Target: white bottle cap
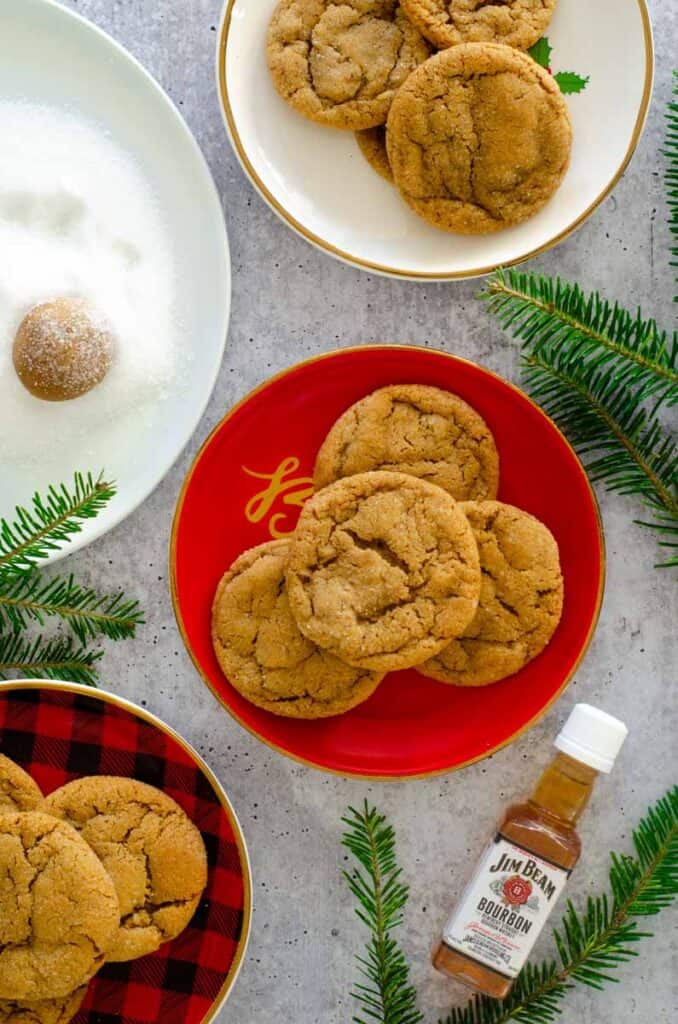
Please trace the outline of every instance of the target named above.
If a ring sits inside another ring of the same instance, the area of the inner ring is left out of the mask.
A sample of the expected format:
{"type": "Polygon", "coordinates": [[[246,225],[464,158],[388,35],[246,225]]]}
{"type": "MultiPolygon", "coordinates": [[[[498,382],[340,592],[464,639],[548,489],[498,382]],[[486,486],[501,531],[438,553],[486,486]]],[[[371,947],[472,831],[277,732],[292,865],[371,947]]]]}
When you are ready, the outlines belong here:
{"type": "Polygon", "coordinates": [[[574,708],[554,744],[557,749],[577,760],[586,764],[600,772],[609,773],[614,766],[615,760],[628,734],[628,730],[624,723],[608,714],[588,704],[578,703],[574,708]]]}

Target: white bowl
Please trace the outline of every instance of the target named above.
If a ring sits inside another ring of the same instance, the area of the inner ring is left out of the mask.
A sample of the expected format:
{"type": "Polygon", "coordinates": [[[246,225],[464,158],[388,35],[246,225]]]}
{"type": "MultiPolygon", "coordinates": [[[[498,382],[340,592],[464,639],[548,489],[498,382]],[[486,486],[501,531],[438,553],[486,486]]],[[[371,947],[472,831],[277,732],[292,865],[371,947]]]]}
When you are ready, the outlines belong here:
{"type": "Polygon", "coordinates": [[[223,14],[218,54],[218,82],[227,131],[242,166],[265,200],[298,233],[331,255],[363,269],[397,277],[440,280],[470,277],[525,260],[555,245],[584,222],[612,189],[632,156],[645,123],[653,81],[653,44],[649,14],[644,0],[561,0],[547,34],[553,48],[553,70],[575,71],[591,78],[585,92],[567,98],[575,132],[572,164],[558,195],[536,216],[520,226],[492,235],[469,237],[443,233],[423,221],[407,207],[395,189],[372,170],[361,155],[351,133],[318,126],[295,113],[276,93],[267,69],[265,48],[268,23],[278,0],[227,0],[223,14]]]}
{"type": "Polygon", "coordinates": [[[0,479],[0,516],[11,518],[15,504],[28,504],[33,493],[52,483],[71,482],[73,471],[104,471],[117,482],[118,495],[97,519],[85,522],[82,532],[56,556],[84,546],[111,529],[137,507],[163,478],[195,430],[210,397],[221,365],[229,320],[231,278],[228,240],[220,200],[203,155],[181,116],[156,82],[129,53],[96,27],[51,0],[2,0],[0,43],[0,99],[56,105],[98,123],[118,143],[133,154],[163,213],[176,269],[176,312],[182,327],[180,344],[189,356],[153,411],[151,428],[142,431],[133,415],[121,417],[87,438],[87,452],[63,449],[56,438],[53,450],[24,464],[20,459],[3,464],[0,479]]]}

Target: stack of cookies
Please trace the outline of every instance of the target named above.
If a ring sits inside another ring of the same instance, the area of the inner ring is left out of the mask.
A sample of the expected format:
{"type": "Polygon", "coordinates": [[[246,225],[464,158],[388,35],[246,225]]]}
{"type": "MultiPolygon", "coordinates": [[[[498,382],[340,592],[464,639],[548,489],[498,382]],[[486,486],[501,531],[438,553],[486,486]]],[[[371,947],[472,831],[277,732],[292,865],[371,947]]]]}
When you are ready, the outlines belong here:
{"type": "Polygon", "coordinates": [[[264,544],[241,555],[221,580],[213,604],[212,636],[216,655],[230,683],[250,701],[278,715],[315,719],[343,713],[367,699],[387,672],[416,667],[424,676],[459,686],[487,685],[513,674],[543,650],[553,635],[563,610],[563,584],[557,543],[547,528],[530,514],[496,500],[499,484],[499,458],[494,438],[481,416],[459,397],[441,389],[417,384],[384,387],[351,406],[333,426],[318,452],[314,474],[316,492],[304,506],[293,538],[264,544]]]}
{"type": "Polygon", "coordinates": [[[0,754],[0,1024],[68,1024],[85,998],[89,981],[105,962],[130,961],[151,952],[183,931],[194,914],[207,881],[207,860],[202,836],[181,808],[163,792],[133,779],[100,776],[77,779],[44,797],[34,780],[16,764],[0,754]]]}
{"type": "Polygon", "coordinates": [[[276,89],[295,110],[321,125],[356,132],[360,149],[377,172],[395,184],[410,207],[432,225],[449,232],[476,234],[492,232],[520,223],[537,213],[559,188],[569,164],[572,136],[568,108],[553,77],[524,52],[540,38],[553,14],[557,0],[336,0],[280,0],[270,23],[267,51],[269,66],[276,89]]]}

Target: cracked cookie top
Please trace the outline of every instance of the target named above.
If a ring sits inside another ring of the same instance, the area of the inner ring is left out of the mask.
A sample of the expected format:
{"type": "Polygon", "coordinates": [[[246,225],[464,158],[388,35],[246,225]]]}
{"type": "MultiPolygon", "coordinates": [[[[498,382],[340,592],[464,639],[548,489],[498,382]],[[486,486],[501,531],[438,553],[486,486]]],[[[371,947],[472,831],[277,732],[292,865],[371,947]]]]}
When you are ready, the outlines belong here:
{"type": "Polygon", "coordinates": [[[317,122],[340,129],[359,130],[385,123],[394,94],[413,69],[426,60],[430,52],[428,45],[419,32],[403,14],[396,0],[281,0],[274,12],[269,29],[267,49],[268,63],[276,89],[284,99],[300,113],[317,122]]]}
{"type": "Polygon", "coordinates": [[[494,42],[501,43],[526,51],[543,35],[555,11],[557,0],[402,0],[402,7],[408,17],[435,46],[442,49],[468,42],[494,42]]]}
{"type": "Polygon", "coordinates": [[[84,985],[68,995],[57,999],[51,999],[28,1002],[0,999],[0,1024],[68,1024],[79,1010],[87,994],[88,986],[84,985]]]}
{"type": "Polygon", "coordinates": [[[498,502],[463,503],[462,507],[472,527],[478,546],[482,576],[480,602],[476,616],[462,636],[455,640],[434,658],[419,667],[421,673],[440,681],[462,686],[487,685],[514,674],[541,652],[551,640],[562,614],[564,590],[557,543],[547,527],[533,516],[512,506],[498,502]]]}
{"type": "Polygon", "coordinates": [[[27,811],[34,810],[43,799],[43,795],[34,780],[19,766],[4,755],[0,754],[0,812],[7,811],[27,811]]]}
{"type": "Polygon", "coordinates": [[[381,681],[383,674],[350,666],[317,646],[301,633],[290,609],[285,583],[285,573],[290,547],[290,541],[280,540],[264,544],[241,555],[221,580],[214,600],[212,634],[217,659],[232,685],[249,701],[277,715],[305,719],[313,719],[342,714],[368,699],[381,681]]]}
{"type": "Polygon", "coordinates": [[[76,829],[100,859],[114,883],[120,906],[119,928],[107,956],[108,961],[117,962],[131,960],[151,952],[183,931],[195,912],[207,881],[207,864],[205,848],[200,833],[179,805],[162,791],[134,779],[104,776],[82,778],[67,784],[48,796],[42,806],[46,813],[65,820],[76,829]]]}
{"type": "Polygon", "coordinates": [[[567,106],[558,86],[551,75],[523,52],[499,44],[473,43],[451,48],[435,55],[413,73],[399,91],[391,107],[388,121],[387,150],[395,181],[406,202],[427,221],[442,230],[467,234],[489,233],[517,224],[536,214],[556,192],[569,166],[572,134],[567,106]]]}
{"type": "Polygon", "coordinates": [[[91,978],[102,965],[114,938],[121,916],[113,882],[96,855],[74,829],[46,814],[37,812],[13,813],[0,813],[0,999],[11,1001],[35,1001],[66,996],[91,978]]]}
{"type": "Polygon", "coordinates": [[[341,479],[320,491],[305,504],[292,543],[287,573],[289,603],[303,633],[320,646],[351,664],[381,672],[414,666],[440,651],[452,637],[460,635],[474,616],[481,586],[477,548],[468,521],[454,499],[442,489],[417,478],[394,472],[369,472],[341,479]]]}
{"type": "Polygon", "coordinates": [[[421,385],[394,385],[377,390],[349,408],[332,427],[317,456],[314,473],[317,490],[338,479],[371,470],[397,471],[421,478],[444,489],[458,500],[495,498],[497,493],[499,478],[499,458],[492,434],[481,416],[458,396],[438,388],[421,385]]]}

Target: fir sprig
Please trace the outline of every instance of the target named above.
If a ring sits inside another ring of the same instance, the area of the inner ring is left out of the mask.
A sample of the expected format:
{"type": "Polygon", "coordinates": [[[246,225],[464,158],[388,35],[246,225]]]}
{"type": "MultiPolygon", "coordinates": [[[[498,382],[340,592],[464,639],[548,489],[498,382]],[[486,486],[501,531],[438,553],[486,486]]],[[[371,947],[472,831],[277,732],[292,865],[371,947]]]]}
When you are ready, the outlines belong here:
{"type": "Polygon", "coordinates": [[[45,640],[41,636],[32,641],[24,638],[19,634],[0,635],[0,679],[7,679],[11,673],[28,678],[44,678],[69,681],[94,686],[97,680],[96,664],[102,656],[102,652],[93,652],[75,643],[73,639],[57,637],[45,640]]]}
{"type": "Polygon", "coordinates": [[[115,487],[102,477],[75,473],[73,486],[50,487],[46,495],[35,494],[30,508],[17,507],[14,521],[0,519],[0,679],[7,678],[10,673],[33,678],[55,678],[96,685],[96,666],[103,652],[89,650],[86,645],[99,635],[115,640],[134,636],[137,626],[144,621],[138,602],[120,593],[102,595],[92,588],[80,585],[72,576],[58,576],[46,581],[35,566],[81,531],[83,522],[98,515],[115,494],[115,487]],[[48,619],[58,619],[70,627],[76,638],[58,636],[27,639],[23,634],[34,622],[44,626],[48,619]]]}
{"type": "MultiPolygon", "coordinates": [[[[658,532],[660,546],[674,551],[678,546],[678,450],[672,437],[664,430],[659,413],[663,403],[672,404],[678,400],[678,339],[660,331],[653,321],[634,316],[594,294],[586,296],[577,285],[513,270],[497,272],[490,280],[484,294],[491,312],[522,342],[525,379],[531,394],[562,427],[584,458],[592,480],[603,482],[610,491],[639,497],[652,516],[641,524],[658,532]]],[[[678,564],[678,554],[669,554],[663,565],[678,564]]]]}
{"type": "Polygon", "coordinates": [[[73,486],[50,486],[45,497],[35,493],[30,508],[17,507],[14,521],[0,518],[0,578],[24,573],[58,549],[73,536],[81,531],[83,522],[97,516],[116,493],[114,484],[104,480],[102,475],[96,478],[91,474],[75,473],[73,486]]]}
{"type": "Polygon", "coordinates": [[[615,374],[628,373],[627,384],[633,384],[643,397],[660,394],[670,402],[678,402],[678,335],[661,331],[654,320],[643,318],[639,310],[634,316],[616,303],[612,304],[595,293],[586,295],[579,285],[516,270],[500,270],[491,278],[482,297],[488,299],[488,309],[532,354],[539,355],[542,351],[569,349],[577,360],[596,359],[598,366],[615,374]]]}
{"type": "MultiPolygon", "coordinates": [[[[669,103],[667,115],[667,131],[665,147],[665,154],[667,159],[666,180],[666,188],[669,211],[669,227],[674,239],[674,244],[671,249],[673,260],[670,265],[678,268],[678,103],[673,101],[669,103]]],[[[678,72],[674,72],[674,95],[678,95],[678,72]]],[[[678,294],[673,300],[678,302],[678,294]]]]}
{"type": "Polygon", "coordinates": [[[366,803],[361,811],[351,808],[343,820],[348,829],[341,842],[354,856],[360,867],[344,874],[350,889],[358,903],[356,914],[372,934],[363,957],[357,957],[360,973],[365,980],[356,985],[353,994],[364,1016],[352,1018],[356,1024],[377,1021],[381,1024],[418,1024],[424,1019],[416,1006],[416,992],[409,980],[409,966],[403,953],[392,933],[402,922],[402,913],[408,898],[408,888],[401,880],[401,870],[396,864],[395,839],[394,830],[377,811],[366,803]]]}
{"type": "Polygon", "coordinates": [[[669,906],[678,897],[678,786],[648,810],[633,834],[635,856],[613,854],[609,876],[612,896],[589,898],[583,915],[569,901],[563,921],[555,936],[560,962],[547,961],[539,965],[527,965],[508,998],[502,1002],[477,996],[466,1007],[453,1010],[443,1024],[506,1024],[513,1020],[525,1024],[552,1024],[562,1011],[562,1001],[568,990],[577,982],[601,991],[606,983],[618,981],[612,972],[638,954],[634,944],[652,934],[639,930],[636,918],[646,918],[669,906]]]}
{"type": "Polygon", "coordinates": [[[134,636],[137,625],[143,623],[143,615],[137,601],[127,599],[122,592],[112,595],[99,595],[94,589],[80,586],[72,577],[57,577],[47,581],[37,572],[30,572],[24,576],[9,577],[5,582],[0,577],[0,628],[15,631],[25,629],[31,621],[44,625],[47,619],[57,617],[69,625],[82,644],[102,634],[113,641],[134,636]]]}

